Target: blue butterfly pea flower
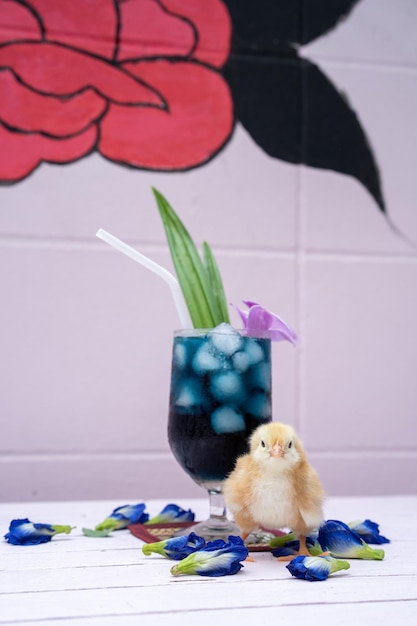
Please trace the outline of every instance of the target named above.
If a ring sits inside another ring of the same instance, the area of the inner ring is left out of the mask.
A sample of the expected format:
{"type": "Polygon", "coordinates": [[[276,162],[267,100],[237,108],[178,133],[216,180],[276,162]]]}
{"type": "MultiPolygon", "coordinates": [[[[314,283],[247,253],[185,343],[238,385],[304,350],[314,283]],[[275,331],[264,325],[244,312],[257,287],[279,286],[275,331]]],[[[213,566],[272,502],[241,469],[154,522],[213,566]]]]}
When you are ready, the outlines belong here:
{"type": "Polygon", "coordinates": [[[55,525],[31,522],[28,518],[12,520],[9,527],[9,532],[3,537],[7,542],[14,545],[35,545],[48,542],[52,539],[52,537],[59,533],[69,534],[73,528],[73,527],[66,525],[55,525]]]}
{"type": "Polygon", "coordinates": [[[340,570],[349,569],[350,565],[347,561],[339,560],[333,558],[329,556],[296,556],[287,566],[287,568],[294,577],[310,581],[319,581],[326,580],[330,574],[340,570]]]}
{"type": "Polygon", "coordinates": [[[118,507],[102,522],[95,527],[95,531],[107,530],[105,529],[118,530],[126,528],[131,524],[142,523],[146,522],[149,518],[149,515],[145,511],[146,506],[143,502],[135,505],[125,505],[118,507]]]}
{"type": "MultiPolygon", "coordinates": [[[[273,557],[281,557],[295,555],[299,552],[299,541],[297,537],[294,533],[288,533],[288,534],[272,538],[269,544],[273,557]]],[[[322,553],[322,549],[317,541],[311,537],[306,537],[306,544],[309,551],[312,555],[317,555],[322,553]]]]}
{"type": "Polygon", "coordinates": [[[141,551],[147,556],[153,553],[160,554],[166,558],[174,560],[181,560],[204,547],[206,544],[205,539],[192,532],[187,535],[172,538],[148,544],[144,544],[141,551]]]}
{"type": "Polygon", "coordinates": [[[368,519],[364,519],[366,520],[360,521],[360,520],[348,523],[349,528],[368,544],[379,544],[390,543],[390,540],[380,534],[378,524],[368,519]]]}
{"type": "Polygon", "coordinates": [[[279,546],[271,550],[272,555],[275,557],[283,557],[295,555],[297,554],[299,546],[299,541],[295,540],[285,545],[279,546]]]}
{"type": "Polygon", "coordinates": [[[182,508],[175,504],[172,503],[165,506],[163,510],[157,515],[147,521],[146,524],[168,523],[183,522],[191,522],[195,520],[195,515],[190,509],[186,510],[182,508]]]}
{"type": "Polygon", "coordinates": [[[235,574],[243,567],[242,562],[248,557],[248,550],[240,537],[234,536],[229,536],[228,541],[218,540],[210,542],[202,549],[189,555],[171,568],[171,574],[175,576],[184,575],[198,575],[212,577],[216,577],[235,574]]]}
{"type": "Polygon", "coordinates": [[[289,544],[295,541],[297,541],[297,536],[295,533],[291,532],[290,533],[284,534],[277,536],[274,537],[270,540],[269,545],[272,548],[279,548],[289,544]]]}
{"type": "MultiPolygon", "coordinates": [[[[271,551],[273,556],[278,558],[279,557],[289,556],[298,554],[300,547],[299,540],[294,540],[285,545],[274,548],[271,551]]],[[[316,556],[322,554],[323,551],[318,541],[314,541],[310,538],[306,538],[306,546],[308,550],[312,556],[316,556]]]]}
{"type": "Polygon", "coordinates": [[[349,526],[338,520],[327,520],[319,529],[318,540],[323,550],[331,552],[331,556],[345,558],[369,559],[382,560],[385,554],[383,550],[370,548],[358,535],[349,528],[349,526]]]}

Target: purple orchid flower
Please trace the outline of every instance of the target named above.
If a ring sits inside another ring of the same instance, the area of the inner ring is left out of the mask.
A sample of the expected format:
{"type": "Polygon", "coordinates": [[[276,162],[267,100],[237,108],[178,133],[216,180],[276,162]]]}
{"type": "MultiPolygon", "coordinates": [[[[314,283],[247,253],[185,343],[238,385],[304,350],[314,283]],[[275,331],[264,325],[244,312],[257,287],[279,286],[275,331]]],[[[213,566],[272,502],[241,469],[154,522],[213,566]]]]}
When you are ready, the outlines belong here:
{"type": "Polygon", "coordinates": [[[241,318],[248,335],[255,336],[261,331],[267,331],[273,341],[288,341],[295,345],[299,340],[297,335],[280,317],[266,309],[257,303],[246,300],[242,302],[250,309],[245,311],[236,306],[235,307],[241,318]]]}

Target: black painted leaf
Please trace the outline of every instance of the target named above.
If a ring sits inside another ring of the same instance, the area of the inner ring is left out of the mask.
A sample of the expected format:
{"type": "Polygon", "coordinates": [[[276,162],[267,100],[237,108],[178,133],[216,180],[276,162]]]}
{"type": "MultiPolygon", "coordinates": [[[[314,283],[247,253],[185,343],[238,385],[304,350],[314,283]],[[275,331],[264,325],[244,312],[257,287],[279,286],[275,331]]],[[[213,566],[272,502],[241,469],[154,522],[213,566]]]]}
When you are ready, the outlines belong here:
{"type": "Polygon", "coordinates": [[[257,144],[268,154],[273,157],[294,163],[300,163],[300,143],[298,135],[300,130],[299,118],[300,114],[300,75],[298,69],[301,60],[295,56],[288,58],[264,59],[260,58],[231,56],[223,71],[232,91],[236,118],[246,129],[257,144]]]}
{"type": "Polygon", "coordinates": [[[316,65],[297,56],[271,59],[236,56],[232,55],[224,69],[224,74],[232,90],[236,117],[246,129],[257,144],[270,156],[294,163],[302,163],[316,168],[329,169],[352,176],[362,183],[383,211],[385,210],[377,166],[365,134],[355,113],[343,97],[316,65]]]}
{"type": "Polygon", "coordinates": [[[238,53],[277,54],[286,45],[297,40],[299,25],[299,2],[295,0],[224,0],[231,16],[233,27],[233,40],[232,51],[238,53]]]}
{"type": "Polygon", "coordinates": [[[360,0],[304,0],[302,7],[299,37],[297,40],[300,44],[304,45],[308,43],[332,29],[336,27],[339,22],[344,20],[350,13],[353,8],[360,0]]]}
{"type": "Polygon", "coordinates": [[[385,207],[378,168],[365,133],[356,114],[350,106],[345,96],[341,95],[318,67],[309,61],[303,60],[302,66],[303,88],[303,104],[302,121],[303,127],[302,162],[310,166],[325,169],[329,169],[352,176],[363,184],[375,200],[382,211],[385,211],[385,207]]]}
{"type": "Polygon", "coordinates": [[[224,0],[231,16],[233,27],[233,39],[232,52],[242,54],[279,54],[284,50],[294,44],[306,44],[336,26],[338,22],[346,17],[359,0],[255,0],[224,0]]]}

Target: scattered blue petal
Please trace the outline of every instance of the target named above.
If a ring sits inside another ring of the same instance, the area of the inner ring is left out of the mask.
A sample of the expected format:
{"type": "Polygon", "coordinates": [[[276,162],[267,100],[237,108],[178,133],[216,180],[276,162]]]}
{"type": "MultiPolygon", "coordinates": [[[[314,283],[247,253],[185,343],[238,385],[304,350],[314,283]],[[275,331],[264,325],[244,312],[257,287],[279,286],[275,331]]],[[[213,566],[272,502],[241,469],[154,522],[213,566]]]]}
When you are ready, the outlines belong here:
{"type": "Polygon", "coordinates": [[[166,505],[160,513],[147,521],[146,523],[148,524],[184,522],[194,521],[195,515],[190,509],[186,510],[175,504],[171,503],[171,504],[166,505]]]}
{"type": "Polygon", "coordinates": [[[348,523],[349,528],[368,544],[379,544],[390,543],[389,539],[381,535],[379,531],[379,525],[376,523],[368,519],[361,521],[356,521],[348,523]]]}
{"type": "Polygon", "coordinates": [[[319,529],[318,541],[324,551],[328,551],[335,557],[383,560],[384,556],[384,551],[370,548],[356,533],[349,528],[349,526],[338,520],[327,520],[319,529]]]}
{"type": "Polygon", "coordinates": [[[310,581],[321,581],[326,580],[331,573],[344,569],[349,569],[350,566],[348,562],[335,559],[329,556],[296,556],[287,566],[287,568],[294,577],[310,581]]]}
{"type": "Polygon", "coordinates": [[[3,537],[7,542],[14,545],[35,545],[47,542],[51,540],[53,536],[59,533],[71,533],[72,527],[68,526],[54,525],[39,523],[33,523],[28,518],[12,520],[9,527],[9,532],[3,537]]]}
{"type": "Polygon", "coordinates": [[[146,506],[143,502],[135,505],[125,505],[117,507],[106,519],[95,527],[95,530],[106,530],[104,529],[118,530],[126,528],[131,524],[144,523],[149,519],[149,515],[145,511],[146,506]]]}
{"type": "MultiPolygon", "coordinates": [[[[299,548],[299,540],[297,539],[295,540],[291,540],[284,544],[272,548],[271,552],[274,557],[281,557],[294,555],[298,554],[299,548]]],[[[306,539],[306,545],[309,550],[314,550],[316,543],[312,538],[308,537],[306,539]]],[[[321,547],[320,550],[321,553],[321,547]]]]}
{"type": "Polygon", "coordinates": [[[298,553],[299,545],[299,541],[295,541],[288,544],[271,549],[271,552],[274,557],[283,557],[295,555],[298,553]]]}
{"type": "Polygon", "coordinates": [[[148,556],[153,553],[160,554],[166,558],[174,560],[181,560],[193,553],[205,547],[206,544],[205,539],[192,532],[187,535],[171,538],[161,541],[143,545],[142,550],[144,554],[148,556]]]}
{"type": "Polygon", "coordinates": [[[141,503],[134,505],[125,505],[115,508],[110,517],[115,519],[126,520],[130,524],[142,523],[149,519],[149,515],[144,512],[146,507],[145,503],[141,503]]]}
{"type": "Polygon", "coordinates": [[[201,576],[216,577],[235,574],[243,567],[242,562],[248,557],[248,550],[240,537],[233,536],[229,536],[228,541],[218,540],[210,542],[202,549],[191,554],[171,568],[171,572],[174,576],[181,575],[192,575],[196,574],[201,576]]]}

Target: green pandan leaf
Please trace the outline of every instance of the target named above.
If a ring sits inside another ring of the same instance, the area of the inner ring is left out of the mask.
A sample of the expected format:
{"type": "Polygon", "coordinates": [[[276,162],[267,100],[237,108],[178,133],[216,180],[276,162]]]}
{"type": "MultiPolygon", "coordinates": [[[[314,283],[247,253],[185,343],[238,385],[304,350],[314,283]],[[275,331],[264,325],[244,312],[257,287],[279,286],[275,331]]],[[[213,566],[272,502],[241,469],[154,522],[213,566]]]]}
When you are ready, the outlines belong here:
{"type": "Polygon", "coordinates": [[[187,230],[175,212],[161,193],[152,187],[164,227],[174,266],[194,327],[199,328],[212,328],[223,321],[216,298],[214,294],[208,273],[201,259],[197,249],[187,230]]]}
{"type": "Polygon", "coordinates": [[[203,328],[210,328],[215,325],[215,321],[213,317],[209,300],[207,278],[203,273],[204,268],[195,255],[191,244],[185,240],[183,236],[174,229],[167,237],[176,272],[194,327],[203,328]]]}
{"type": "Polygon", "coordinates": [[[101,530],[95,530],[86,528],[82,528],[82,531],[85,536],[90,537],[102,538],[110,536],[109,535],[113,529],[109,528],[101,530]]]}
{"type": "Polygon", "coordinates": [[[230,320],[227,303],[223,284],[217,262],[211,248],[207,242],[203,242],[203,256],[205,265],[213,292],[215,298],[218,306],[222,322],[230,323],[230,320]]]}

